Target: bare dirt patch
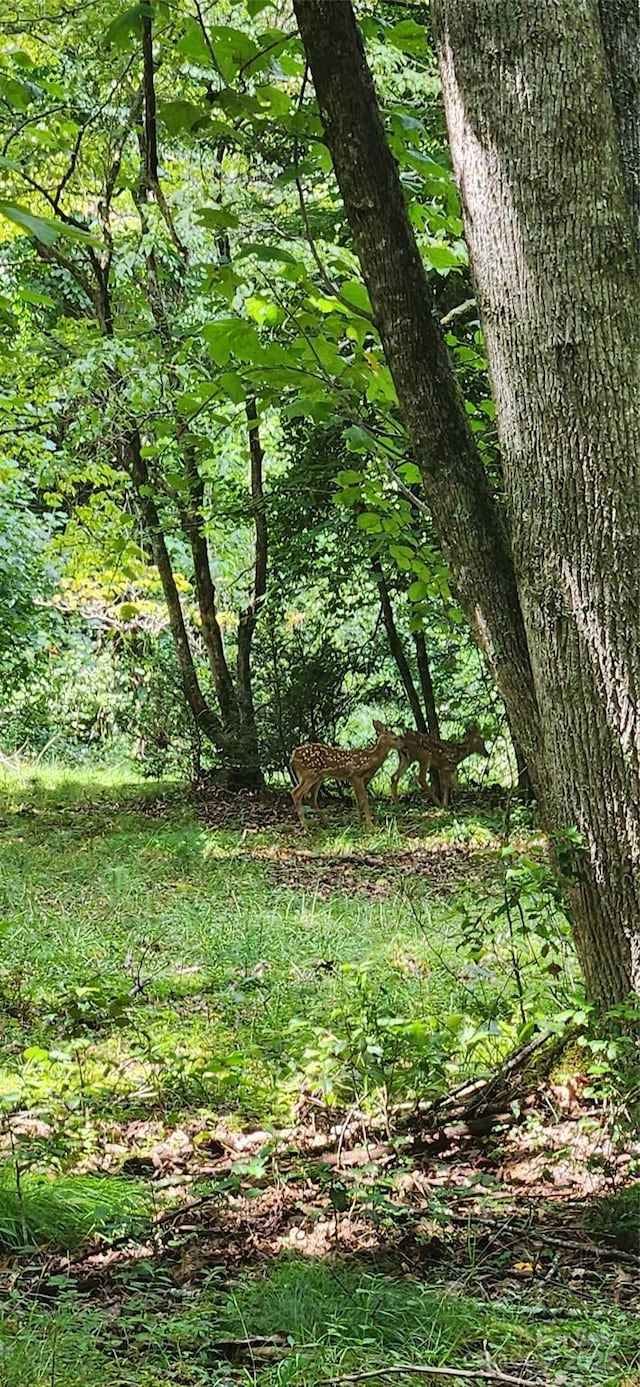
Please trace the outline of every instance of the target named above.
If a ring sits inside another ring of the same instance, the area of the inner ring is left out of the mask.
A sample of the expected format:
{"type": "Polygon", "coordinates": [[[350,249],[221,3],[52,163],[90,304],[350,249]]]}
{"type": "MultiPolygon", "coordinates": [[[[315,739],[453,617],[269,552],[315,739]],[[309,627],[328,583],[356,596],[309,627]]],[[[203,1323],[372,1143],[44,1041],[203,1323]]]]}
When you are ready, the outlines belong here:
{"type": "Polygon", "coordinates": [[[465,845],[452,845],[439,843],[432,848],[370,853],[353,852],[348,854],[314,853],[304,849],[268,848],[254,851],[251,855],[264,861],[268,877],[274,884],[298,891],[303,890],[325,898],[337,893],[365,897],[385,896],[402,888],[408,878],[423,878],[433,891],[444,895],[460,887],[461,881],[476,881],[490,869],[494,859],[490,851],[465,845]]]}

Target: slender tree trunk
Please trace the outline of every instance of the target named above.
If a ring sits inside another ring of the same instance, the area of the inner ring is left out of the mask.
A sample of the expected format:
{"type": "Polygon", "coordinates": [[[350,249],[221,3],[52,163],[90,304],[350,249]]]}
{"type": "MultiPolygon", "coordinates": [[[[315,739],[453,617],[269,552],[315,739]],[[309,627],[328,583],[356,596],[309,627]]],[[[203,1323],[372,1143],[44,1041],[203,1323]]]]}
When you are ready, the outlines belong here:
{"type": "MultiPolygon", "coordinates": [[[[414,637],[415,652],[427,722],[427,729],[430,736],[440,739],[440,728],[425,638],[423,631],[415,631],[414,637]]],[[[443,788],[441,777],[436,767],[432,766],[429,772],[429,778],[432,790],[437,800],[442,802],[443,788]]]]}
{"type": "Polygon", "coordinates": [[[184,462],[189,484],[189,502],[182,516],[183,528],[191,550],[194,569],[194,577],[203,639],[228,741],[231,746],[238,731],[239,713],[235,691],[227,663],[222,635],[218,621],[216,596],[210,564],[204,517],[204,484],[198,470],[196,458],[186,448],[184,455],[184,462]]]}
{"type": "Polygon", "coordinates": [[[569,890],[580,957],[591,996],[612,1004],[640,985],[640,413],[640,271],[596,0],[433,0],[432,8],[454,164],[461,194],[498,415],[512,543],[537,699],[544,729],[548,775],[547,812],[555,831],[577,824],[585,849],[574,855],[569,890]]]}
{"type": "Polygon", "coordinates": [[[539,731],[537,709],[511,554],[503,521],[493,496],[469,426],[434,311],[433,297],[407,214],[398,171],[387,144],[362,43],[349,0],[294,0],[294,8],[313,78],[327,140],[378,327],[407,424],[412,452],[422,473],[425,489],[460,599],[506,701],[512,707],[519,739],[532,766],[537,762],[539,731]]]}
{"type": "MultiPolygon", "coordinates": [[[[181,524],[191,549],[202,636],[221,714],[225,779],[234,787],[262,785],[251,686],[249,655],[254,630],[240,614],[238,645],[238,687],[236,691],[228,665],[220,627],[205,524],[205,488],[193,449],[187,444],[182,455],[189,488],[189,501],[181,510],[181,524]]],[[[153,195],[184,266],[186,262],[186,248],[179,237],[161,186],[159,176],[152,16],[150,12],[142,15],[143,90],[144,94],[144,129],[139,131],[140,155],[140,175],[136,201],[143,231],[148,233],[146,202],[153,195]]],[[[159,336],[171,361],[174,348],[174,334],[164,298],[154,250],[152,244],[146,255],[148,298],[159,336]]],[[[180,388],[176,369],[169,365],[168,377],[173,390],[180,388]]]]}
{"type": "Polygon", "coordinates": [[[253,589],[246,609],[240,613],[237,642],[237,684],[240,721],[240,741],[246,763],[255,767],[256,784],[263,785],[263,777],[260,769],[259,748],[254,706],[251,661],[252,645],[260,609],[266,592],[267,579],[268,539],[262,473],[264,456],[260,439],[259,424],[255,398],[249,395],[246,404],[251,476],[251,492],[255,532],[253,589]]]}
{"type": "Polygon", "coordinates": [[[379,592],[382,616],[387,636],[389,648],[397,667],[414,719],[417,731],[427,732],[427,726],[424,714],[403,645],[396,625],[391,598],[381,562],[377,556],[371,556],[371,565],[379,592]]]}
{"type": "Polygon", "coordinates": [[[427,723],[427,730],[430,736],[440,739],[440,728],[430,667],[425,639],[423,631],[415,631],[414,636],[415,651],[427,723]]]}
{"type": "Polygon", "coordinates": [[[218,749],[224,744],[223,729],[208,705],[202,693],[193,660],[189,638],[171,563],[158,513],[152,496],[147,466],[141,452],[140,435],[134,430],[125,441],[124,448],[125,460],[134,485],[145,527],[149,536],[153,558],[159,573],[165,599],[185,697],[193,715],[197,727],[218,749]]]}

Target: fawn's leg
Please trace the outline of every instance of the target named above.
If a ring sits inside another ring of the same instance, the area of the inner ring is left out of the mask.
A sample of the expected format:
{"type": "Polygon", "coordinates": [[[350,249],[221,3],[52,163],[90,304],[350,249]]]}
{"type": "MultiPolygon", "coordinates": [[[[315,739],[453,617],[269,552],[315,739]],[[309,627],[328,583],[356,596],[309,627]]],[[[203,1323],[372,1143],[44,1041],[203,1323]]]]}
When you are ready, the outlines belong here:
{"type": "Polygon", "coordinates": [[[427,778],[427,774],[431,767],[431,763],[429,759],[419,759],[418,781],[423,791],[428,794],[433,803],[438,807],[442,807],[435,795],[427,778]]]}
{"type": "Polygon", "coordinates": [[[448,808],[451,790],[455,780],[455,773],[441,768],[440,773],[443,793],[442,798],[442,806],[445,810],[448,808]]]}
{"type": "Polygon", "coordinates": [[[362,818],[367,827],[373,828],[373,823],[368,798],[366,792],[364,780],[360,777],[354,777],[351,782],[353,786],[359,810],[362,818]]]}
{"type": "Polygon", "coordinates": [[[291,791],[294,806],[303,832],[307,832],[307,827],[305,819],[302,812],[302,802],[309,787],[308,782],[305,784],[304,778],[301,778],[291,791]]]}
{"type": "Polygon", "coordinates": [[[310,805],[319,818],[322,824],[326,826],[327,820],[324,810],[318,805],[317,798],[319,789],[322,783],[321,777],[312,784],[310,792],[310,805]]]}
{"type": "Polygon", "coordinates": [[[400,778],[404,775],[406,771],[412,763],[409,757],[403,752],[398,753],[399,758],[396,770],[391,780],[391,790],[394,801],[397,801],[398,795],[398,786],[400,778]]]}

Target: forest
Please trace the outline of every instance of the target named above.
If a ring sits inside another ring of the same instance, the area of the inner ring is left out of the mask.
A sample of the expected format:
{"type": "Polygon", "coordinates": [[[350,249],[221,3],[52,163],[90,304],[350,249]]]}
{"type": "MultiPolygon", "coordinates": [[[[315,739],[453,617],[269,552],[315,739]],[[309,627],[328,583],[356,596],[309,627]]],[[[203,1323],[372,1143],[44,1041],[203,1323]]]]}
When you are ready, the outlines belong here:
{"type": "Polygon", "coordinates": [[[508,1387],[640,1387],[640,6],[637,0],[55,0],[10,0],[0,17],[0,1375],[1,1387],[345,1387],[363,1382],[504,1384],[508,1387]]]}

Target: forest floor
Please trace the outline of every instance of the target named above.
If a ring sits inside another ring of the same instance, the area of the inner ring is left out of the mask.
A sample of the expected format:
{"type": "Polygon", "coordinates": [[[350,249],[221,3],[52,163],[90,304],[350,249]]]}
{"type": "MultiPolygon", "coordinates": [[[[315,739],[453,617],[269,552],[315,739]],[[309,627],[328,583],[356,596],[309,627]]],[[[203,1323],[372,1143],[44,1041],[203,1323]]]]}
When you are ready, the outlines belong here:
{"type": "Polygon", "coordinates": [[[136,784],[114,775],[8,772],[0,785],[0,1120],[0,1383],[13,1387],[258,1383],[262,1387],[377,1380],[640,1387],[639,1148],[621,1128],[609,1091],[594,1092],[594,1058],[576,1045],[537,1081],[530,1075],[492,1128],[432,1119],[444,1094],[489,1073],[542,1024],[558,1027],[579,1004],[578,976],[567,930],[549,888],[544,843],[522,808],[505,809],[501,792],[460,799],[448,815],[413,797],[396,813],[384,797],[376,803],[376,832],[363,835],[348,804],[333,802],[328,827],[302,838],[285,795],[195,798],[181,786],[136,784]]]}

